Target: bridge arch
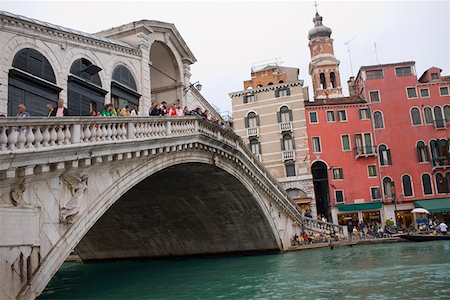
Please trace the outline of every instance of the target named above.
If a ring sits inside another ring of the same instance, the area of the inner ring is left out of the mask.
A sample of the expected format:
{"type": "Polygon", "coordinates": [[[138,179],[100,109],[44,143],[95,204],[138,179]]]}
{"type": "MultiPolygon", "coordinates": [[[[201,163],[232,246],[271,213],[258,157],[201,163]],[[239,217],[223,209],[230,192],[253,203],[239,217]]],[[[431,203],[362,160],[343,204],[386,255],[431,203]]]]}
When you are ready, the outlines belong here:
{"type": "MultiPolygon", "coordinates": [[[[183,151],[164,153],[145,161],[140,160],[133,163],[127,171],[117,174],[117,169],[112,168],[113,171],[107,173],[110,177],[110,184],[102,190],[98,191],[95,202],[73,221],[67,231],[43,260],[31,279],[27,288],[22,294],[25,299],[36,297],[40,294],[71,252],[82,240],[95,225],[116,203],[120,203],[123,196],[141,183],[159,173],[175,168],[170,174],[180,171],[179,167],[184,165],[195,166],[205,170],[215,170],[218,176],[224,180],[224,184],[231,182],[240,186],[240,191],[245,190],[244,196],[251,196],[249,202],[235,202],[236,205],[251,206],[253,212],[259,211],[259,224],[251,224],[255,230],[248,228],[246,234],[262,234],[261,239],[255,238],[244,245],[240,245],[240,249],[253,250],[278,250],[283,248],[282,242],[274,214],[279,214],[267,200],[269,196],[256,189],[252,180],[252,175],[237,166],[234,160],[224,159],[212,156],[212,152],[189,149],[183,151]]],[[[232,248],[223,247],[224,252],[233,252],[232,248]]],[[[93,259],[101,259],[101,257],[87,257],[93,259]]],[[[237,220],[232,218],[227,220],[232,222],[237,220]]],[[[204,254],[203,252],[184,254],[204,254]]],[[[178,252],[171,255],[183,255],[178,252]]]]}

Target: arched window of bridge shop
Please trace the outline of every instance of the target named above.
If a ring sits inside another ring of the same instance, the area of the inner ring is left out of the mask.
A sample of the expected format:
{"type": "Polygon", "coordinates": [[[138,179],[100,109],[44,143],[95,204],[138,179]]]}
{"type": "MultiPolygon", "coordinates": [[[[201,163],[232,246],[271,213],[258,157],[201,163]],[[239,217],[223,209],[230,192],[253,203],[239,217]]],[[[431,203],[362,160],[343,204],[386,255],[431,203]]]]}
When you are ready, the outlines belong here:
{"type": "Polygon", "coordinates": [[[68,77],[68,106],[69,114],[76,116],[89,116],[93,110],[100,112],[103,110],[104,100],[107,91],[103,89],[100,77],[98,73],[102,70],[100,67],[95,65],[85,58],[81,58],[74,61],[70,69],[70,73],[68,77]]]}
{"type": "Polygon", "coordinates": [[[26,107],[31,116],[46,116],[48,113],[46,107],[48,103],[55,107],[61,90],[56,84],[56,78],[52,67],[48,59],[35,49],[29,48],[24,48],[17,53],[13,59],[12,68],[8,73],[8,116],[16,116],[18,104],[23,103],[26,107]]]}
{"type": "Polygon", "coordinates": [[[128,105],[130,110],[134,107],[139,107],[139,100],[141,95],[137,92],[137,88],[135,80],[132,74],[128,68],[123,65],[119,65],[114,69],[112,77],[111,86],[111,96],[114,107],[118,107],[121,109],[128,105]]]}

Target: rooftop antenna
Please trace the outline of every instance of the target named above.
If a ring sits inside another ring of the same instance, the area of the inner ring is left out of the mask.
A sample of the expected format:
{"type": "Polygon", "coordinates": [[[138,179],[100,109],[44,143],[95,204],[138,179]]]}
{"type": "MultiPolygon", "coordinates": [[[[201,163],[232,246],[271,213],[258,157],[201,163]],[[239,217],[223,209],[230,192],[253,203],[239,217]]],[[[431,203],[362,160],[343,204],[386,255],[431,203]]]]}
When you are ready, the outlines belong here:
{"type": "Polygon", "coordinates": [[[316,13],[318,13],[317,6],[320,5],[316,2],[318,1],[314,1],[314,5],[316,10],[316,13]]]}
{"type": "Polygon", "coordinates": [[[374,53],[375,53],[376,59],[377,64],[379,64],[378,51],[376,42],[374,42],[374,51],[371,52],[374,53]]]}
{"type": "Polygon", "coordinates": [[[351,57],[351,53],[350,42],[354,40],[357,37],[354,37],[344,43],[347,47],[347,52],[348,50],[350,65],[351,69],[351,73],[352,77],[354,75],[353,72],[352,62],[351,57]]]}

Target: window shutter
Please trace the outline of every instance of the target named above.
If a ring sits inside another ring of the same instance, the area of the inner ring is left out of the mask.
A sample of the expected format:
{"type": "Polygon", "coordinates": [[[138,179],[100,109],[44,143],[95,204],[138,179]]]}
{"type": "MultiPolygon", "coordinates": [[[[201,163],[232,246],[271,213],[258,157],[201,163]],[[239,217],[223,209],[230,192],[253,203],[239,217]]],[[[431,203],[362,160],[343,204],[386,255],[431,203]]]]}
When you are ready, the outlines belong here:
{"type": "Polygon", "coordinates": [[[392,165],[392,162],[390,149],[385,150],[387,151],[388,163],[388,165],[392,165]]]}
{"type": "Polygon", "coordinates": [[[286,88],[286,92],[287,96],[290,96],[290,88],[286,88]]]}
{"type": "Polygon", "coordinates": [[[424,148],[425,151],[426,161],[430,161],[430,157],[428,147],[429,146],[425,145],[425,150],[424,148]]]}
{"type": "Polygon", "coordinates": [[[284,142],[283,138],[280,139],[281,146],[281,150],[284,151],[285,151],[284,142]]]}
{"type": "Polygon", "coordinates": [[[281,113],[279,110],[277,113],[277,119],[278,123],[281,123],[281,113]]]}
{"type": "Polygon", "coordinates": [[[295,146],[295,139],[292,135],[291,137],[292,143],[292,148],[294,151],[296,147],[295,146]]]}
{"type": "Polygon", "coordinates": [[[259,152],[259,154],[262,154],[261,142],[258,142],[259,152]]]}
{"type": "Polygon", "coordinates": [[[248,100],[246,95],[244,95],[243,98],[243,103],[248,103],[248,100]]]}
{"type": "Polygon", "coordinates": [[[251,151],[252,150],[251,147],[251,143],[250,141],[247,145],[248,149],[251,151]]]}
{"type": "Polygon", "coordinates": [[[259,115],[256,116],[257,126],[260,126],[260,120],[259,115]]]}
{"type": "Polygon", "coordinates": [[[249,122],[248,117],[246,117],[244,118],[245,128],[249,128],[249,122]]]}
{"type": "Polygon", "coordinates": [[[418,162],[421,162],[420,148],[418,145],[416,149],[417,150],[417,154],[418,162]]]}
{"type": "Polygon", "coordinates": [[[278,98],[279,96],[279,91],[277,88],[275,91],[275,97],[278,98]]]}
{"type": "Polygon", "coordinates": [[[292,110],[289,110],[289,118],[292,123],[293,120],[293,114],[292,110]]]}

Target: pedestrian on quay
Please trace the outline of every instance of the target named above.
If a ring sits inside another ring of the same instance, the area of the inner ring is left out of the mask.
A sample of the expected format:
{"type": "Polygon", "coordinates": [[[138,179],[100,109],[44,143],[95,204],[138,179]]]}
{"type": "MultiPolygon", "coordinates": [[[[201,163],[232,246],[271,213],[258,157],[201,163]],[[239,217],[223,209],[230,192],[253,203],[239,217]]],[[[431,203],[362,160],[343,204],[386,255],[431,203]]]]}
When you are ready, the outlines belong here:
{"type": "Polygon", "coordinates": [[[439,225],[439,229],[441,233],[441,234],[446,235],[447,233],[448,227],[444,221],[442,221],[439,225]]]}

